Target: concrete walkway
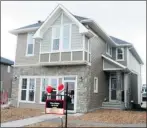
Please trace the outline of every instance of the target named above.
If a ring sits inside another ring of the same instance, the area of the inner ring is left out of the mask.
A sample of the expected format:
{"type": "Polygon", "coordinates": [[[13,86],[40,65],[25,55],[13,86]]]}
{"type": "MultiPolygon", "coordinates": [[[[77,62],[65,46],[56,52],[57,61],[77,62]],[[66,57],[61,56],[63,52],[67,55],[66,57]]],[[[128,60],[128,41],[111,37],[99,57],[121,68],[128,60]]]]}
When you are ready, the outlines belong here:
{"type": "Polygon", "coordinates": [[[32,124],[41,122],[50,120],[59,118],[59,115],[49,114],[45,114],[47,115],[38,116],[24,119],[20,120],[13,121],[4,123],[1,123],[1,127],[21,127],[32,124]]]}

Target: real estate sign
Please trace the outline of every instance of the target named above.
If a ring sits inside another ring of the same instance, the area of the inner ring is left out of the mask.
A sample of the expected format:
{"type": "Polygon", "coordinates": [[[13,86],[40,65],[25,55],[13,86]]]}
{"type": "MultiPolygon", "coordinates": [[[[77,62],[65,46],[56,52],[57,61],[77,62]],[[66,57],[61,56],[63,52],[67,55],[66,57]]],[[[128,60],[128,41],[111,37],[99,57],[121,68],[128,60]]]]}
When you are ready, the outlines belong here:
{"type": "Polygon", "coordinates": [[[64,114],[64,100],[63,100],[50,99],[46,100],[46,106],[45,110],[47,114],[64,114]]]}

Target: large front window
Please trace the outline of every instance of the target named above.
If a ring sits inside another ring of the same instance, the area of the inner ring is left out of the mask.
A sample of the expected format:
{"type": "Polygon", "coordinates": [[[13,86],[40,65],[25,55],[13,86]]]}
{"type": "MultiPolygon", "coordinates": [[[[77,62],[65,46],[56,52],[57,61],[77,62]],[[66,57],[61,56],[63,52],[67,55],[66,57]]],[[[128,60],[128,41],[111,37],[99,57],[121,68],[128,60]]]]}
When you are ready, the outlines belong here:
{"type": "Polygon", "coordinates": [[[35,83],[35,78],[23,78],[21,84],[21,101],[32,102],[36,101],[35,100],[35,85],[36,81],[35,83]]]}
{"type": "Polygon", "coordinates": [[[58,26],[52,27],[52,51],[60,51],[69,50],[70,46],[70,25],[63,25],[62,27],[58,26]]]}

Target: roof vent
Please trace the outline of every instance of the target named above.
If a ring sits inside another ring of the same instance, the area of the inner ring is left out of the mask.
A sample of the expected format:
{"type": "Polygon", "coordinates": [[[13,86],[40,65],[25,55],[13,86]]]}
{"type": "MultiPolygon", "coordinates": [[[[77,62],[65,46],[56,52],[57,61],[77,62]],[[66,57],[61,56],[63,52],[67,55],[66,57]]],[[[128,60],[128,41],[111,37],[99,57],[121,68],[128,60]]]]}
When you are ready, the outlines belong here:
{"type": "Polygon", "coordinates": [[[39,20],[38,23],[41,23],[41,20],[39,20]]]}

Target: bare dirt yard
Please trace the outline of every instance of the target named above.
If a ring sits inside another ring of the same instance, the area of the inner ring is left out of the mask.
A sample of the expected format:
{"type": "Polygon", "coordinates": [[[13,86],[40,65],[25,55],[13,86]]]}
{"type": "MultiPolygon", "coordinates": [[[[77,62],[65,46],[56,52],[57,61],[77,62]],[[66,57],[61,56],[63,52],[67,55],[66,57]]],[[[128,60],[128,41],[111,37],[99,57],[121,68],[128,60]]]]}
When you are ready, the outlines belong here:
{"type": "Polygon", "coordinates": [[[131,124],[142,123],[146,123],[147,118],[147,114],[146,111],[133,111],[117,110],[101,109],[99,110],[85,114],[76,118],[78,120],[90,121],[97,122],[113,123],[122,124],[131,124]]]}
{"type": "MultiPolygon", "coordinates": [[[[81,116],[69,116],[68,119],[68,127],[76,127],[76,125],[72,124],[69,123],[73,121],[74,120],[78,120],[78,122],[77,123],[81,120],[82,121],[89,122],[93,123],[92,122],[98,123],[98,122],[114,124],[137,124],[146,123],[146,119],[147,119],[146,115],[146,111],[132,111],[116,110],[105,110],[101,109],[93,112],[87,113],[81,116]]],[[[28,127],[60,127],[61,123],[59,121],[58,123],[52,122],[42,122],[34,124],[27,126],[28,127]]],[[[79,125],[77,124],[78,127],[80,126],[81,127],[86,127],[86,124],[83,124],[79,125]]]]}
{"type": "Polygon", "coordinates": [[[43,111],[39,109],[24,108],[19,108],[11,107],[9,108],[1,109],[1,121],[2,123],[5,122],[16,120],[27,118],[36,116],[43,115],[42,111],[43,113],[43,111]]]}

